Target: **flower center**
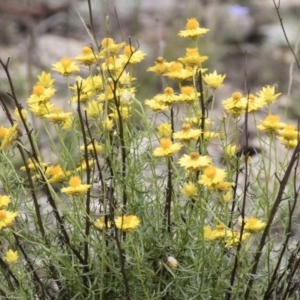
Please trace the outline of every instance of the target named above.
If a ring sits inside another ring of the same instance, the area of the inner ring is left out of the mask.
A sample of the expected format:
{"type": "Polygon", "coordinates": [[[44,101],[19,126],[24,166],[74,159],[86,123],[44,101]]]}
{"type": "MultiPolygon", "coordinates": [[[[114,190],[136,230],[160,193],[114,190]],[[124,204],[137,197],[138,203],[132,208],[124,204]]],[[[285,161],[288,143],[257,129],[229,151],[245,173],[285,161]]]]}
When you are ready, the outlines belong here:
{"type": "Polygon", "coordinates": [[[81,179],[77,176],[73,176],[69,181],[69,185],[73,187],[79,186],[81,183],[81,179]]]}
{"type": "Polygon", "coordinates": [[[173,142],[169,139],[161,139],[160,142],[160,146],[165,149],[167,149],[171,147],[172,143],[173,142]]]}
{"type": "Polygon", "coordinates": [[[189,86],[185,86],[181,88],[182,95],[183,94],[189,95],[193,94],[194,90],[193,87],[189,86]]]}
{"type": "Polygon", "coordinates": [[[44,93],[45,89],[42,85],[35,85],[33,88],[33,93],[38,96],[42,95],[44,93]]]}
{"type": "Polygon", "coordinates": [[[232,94],[232,98],[235,100],[240,100],[242,98],[242,94],[240,92],[236,92],[232,94]]]}
{"type": "Polygon", "coordinates": [[[159,57],[156,59],[156,63],[161,64],[163,64],[165,61],[163,57],[159,57]]]}
{"type": "Polygon", "coordinates": [[[129,57],[129,56],[133,55],[132,54],[135,50],[135,48],[129,45],[125,47],[124,50],[124,54],[129,57]]]}
{"type": "Polygon", "coordinates": [[[174,91],[171,87],[167,87],[164,91],[165,94],[170,95],[174,94],[174,91]]]}
{"type": "Polygon", "coordinates": [[[209,178],[214,178],[216,175],[217,170],[214,166],[210,166],[208,167],[204,170],[204,174],[209,178]]]}
{"type": "Polygon", "coordinates": [[[200,156],[199,153],[195,152],[193,152],[190,154],[190,158],[193,160],[197,160],[200,156]]]}
{"type": "Polygon", "coordinates": [[[182,126],[182,130],[186,132],[190,130],[191,128],[190,124],[186,123],[185,122],[182,126]]]}
{"type": "Polygon", "coordinates": [[[172,64],[170,68],[170,72],[174,72],[181,71],[183,69],[183,65],[179,62],[172,64]]]}
{"type": "Polygon", "coordinates": [[[102,47],[106,48],[107,47],[114,43],[113,39],[109,38],[104,38],[101,43],[102,47]]]}
{"type": "Polygon", "coordinates": [[[70,66],[72,62],[72,59],[70,58],[62,58],[60,61],[63,67],[66,68],[70,66]]]}
{"type": "Polygon", "coordinates": [[[186,48],[186,56],[191,56],[198,55],[198,49],[196,48],[186,48]]]}
{"type": "Polygon", "coordinates": [[[269,115],[266,119],[267,122],[278,122],[280,118],[279,116],[275,115],[269,115]]]}
{"type": "Polygon", "coordinates": [[[0,210],[0,220],[5,220],[7,214],[5,210],[0,210]]]}
{"type": "Polygon", "coordinates": [[[199,27],[199,22],[194,18],[190,18],[192,19],[188,19],[186,26],[186,29],[193,30],[191,29],[195,29],[199,27]]]}
{"type": "Polygon", "coordinates": [[[85,56],[86,55],[92,54],[92,49],[90,47],[86,46],[84,46],[82,50],[82,52],[85,56]]]}

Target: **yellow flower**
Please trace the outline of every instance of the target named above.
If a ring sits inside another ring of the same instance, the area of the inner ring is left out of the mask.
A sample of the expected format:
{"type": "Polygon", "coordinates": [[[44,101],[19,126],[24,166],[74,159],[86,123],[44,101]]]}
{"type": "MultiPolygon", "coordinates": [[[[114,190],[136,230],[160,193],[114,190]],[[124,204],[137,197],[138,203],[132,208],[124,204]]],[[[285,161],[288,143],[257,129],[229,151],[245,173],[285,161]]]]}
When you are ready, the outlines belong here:
{"type": "Polygon", "coordinates": [[[201,130],[199,129],[192,129],[190,125],[191,124],[184,123],[182,126],[182,131],[175,132],[173,135],[174,139],[178,139],[183,142],[189,142],[192,140],[196,141],[200,136],[201,134],[201,130]]]}
{"type": "Polygon", "coordinates": [[[264,119],[266,120],[260,121],[261,123],[262,124],[257,126],[258,129],[263,131],[268,134],[270,134],[274,133],[283,128],[286,124],[279,122],[280,117],[277,115],[269,115],[264,119]]]}
{"type": "Polygon", "coordinates": [[[170,87],[166,87],[164,91],[164,94],[159,94],[154,97],[156,101],[160,102],[167,105],[171,105],[179,101],[179,99],[177,95],[175,95],[174,90],[170,87]]]}
{"type": "Polygon", "coordinates": [[[278,138],[281,142],[281,144],[285,146],[285,148],[289,149],[293,149],[296,148],[296,147],[298,143],[298,139],[290,140],[285,139],[281,137],[278,137],[278,138]]]}
{"type": "MultiPolygon", "coordinates": [[[[87,166],[85,158],[84,160],[83,158],[80,162],[79,166],[76,169],[77,172],[82,172],[87,170],[87,166]]],[[[91,168],[95,165],[95,161],[94,159],[90,159],[88,162],[88,166],[91,168]]]]}
{"type": "Polygon", "coordinates": [[[95,223],[93,223],[95,227],[99,229],[110,228],[111,226],[111,222],[107,220],[105,220],[105,217],[102,217],[98,218],[98,219],[93,222],[95,223]]]}
{"type": "Polygon", "coordinates": [[[181,89],[181,94],[179,96],[179,101],[182,102],[190,104],[193,103],[199,98],[200,95],[201,94],[196,92],[193,86],[182,86],[181,89]]]}
{"type": "Polygon", "coordinates": [[[231,98],[225,99],[227,100],[222,101],[223,106],[225,109],[227,113],[231,114],[235,118],[240,116],[245,113],[246,109],[247,102],[245,98],[243,98],[241,93],[237,92],[236,92],[232,94],[231,98]]]}
{"type": "Polygon", "coordinates": [[[296,130],[296,126],[292,125],[286,125],[283,127],[284,128],[277,131],[280,136],[286,140],[294,140],[298,138],[299,137],[299,133],[297,129],[296,130]]]}
{"type": "Polygon", "coordinates": [[[256,97],[252,94],[249,94],[246,99],[248,107],[248,112],[256,111],[263,107],[265,104],[265,103],[262,98],[256,97]]]}
{"type": "Polygon", "coordinates": [[[104,38],[101,43],[101,49],[102,49],[99,55],[99,56],[103,58],[104,57],[108,57],[112,55],[116,55],[125,44],[125,42],[123,42],[119,44],[115,44],[114,40],[110,38],[104,38]]]}
{"type": "Polygon", "coordinates": [[[107,117],[106,119],[102,121],[102,126],[104,130],[111,131],[113,128],[114,124],[113,120],[107,117]]]}
{"type": "Polygon", "coordinates": [[[160,57],[158,57],[155,62],[155,66],[151,67],[148,68],[147,71],[153,72],[159,75],[163,75],[163,74],[167,73],[170,65],[170,63],[165,62],[164,58],[160,57]]]}
{"type": "Polygon", "coordinates": [[[178,35],[182,37],[184,37],[194,39],[201,37],[209,31],[209,29],[203,28],[200,27],[199,22],[195,19],[197,18],[190,18],[192,19],[188,19],[186,25],[186,30],[180,31],[178,35]]]}
{"type": "Polygon", "coordinates": [[[96,118],[100,117],[103,111],[103,105],[98,102],[99,101],[91,100],[93,101],[89,101],[88,104],[87,108],[85,108],[86,111],[88,116],[91,118],[96,118]]]}
{"type": "Polygon", "coordinates": [[[202,62],[206,61],[208,58],[208,56],[202,56],[198,53],[198,49],[196,48],[186,48],[186,56],[184,57],[178,58],[178,62],[179,61],[188,66],[193,67],[201,66],[202,62]]]}
{"type": "Polygon", "coordinates": [[[7,208],[8,204],[12,202],[11,201],[10,196],[2,195],[0,195],[0,209],[2,209],[7,208]]]}
{"type": "Polygon", "coordinates": [[[39,117],[44,118],[45,115],[51,113],[55,105],[49,102],[45,102],[47,103],[37,103],[29,104],[29,109],[35,116],[39,117]]]}
{"type": "MultiPolygon", "coordinates": [[[[90,152],[94,153],[94,151],[96,151],[96,153],[101,153],[103,149],[103,148],[99,143],[95,141],[94,143],[90,142],[87,147],[88,152],[90,152]],[[95,147],[95,150],[94,149],[95,147]]],[[[80,148],[81,151],[84,151],[85,147],[83,144],[80,148]]]]}
{"type": "Polygon", "coordinates": [[[48,179],[48,182],[51,183],[61,183],[67,180],[67,177],[71,174],[68,170],[68,172],[64,172],[59,164],[54,166],[51,166],[46,169],[45,174],[48,179]]]}
{"type": "Polygon", "coordinates": [[[62,188],[61,191],[62,193],[66,193],[68,195],[75,196],[85,194],[87,191],[91,186],[90,184],[81,184],[81,180],[78,176],[74,176],[70,178],[69,182],[69,186],[65,188],[62,188]]]}
{"type": "Polygon", "coordinates": [[[45,88],[42,84],[39,83],[33,87],[33,92],[27,100],[27,103],[30,105],[35,104],[39,104],[43,103],[48,102],[53,95],[54,95],[56,90],[54,88],[50,87],[45,88]]]}
{"type": "MultiPolygon", "coordinates": [[[[40,170],[44,171],[47,167],[49,163],[43,163],[40,158],[39,156],[37,161],[32,157],[33,158],[28,158],[27,163],[27,165],[30,171],[32,172],[39,173],[39,169],[40,170]]],[[[26,171],[26,167],[24,166],[23,166],[19,169],[22,171],[26,171]]]]}
{"type": "Polygon", "coordinates": [[[234,186],[234,183],[232,182],[225,182],[224,181],[211,185],[209,188],[208,186],[209,190],[219,192],[227,192],[231,190],[232,186],[234,186]]]}
{"type": "Polygon", "coordinates": [[[210,226],[205,226],[204,229],[204,240],[211,241],[216,239],[214,233],[214,232],[210,226]]]}
{"type": "Polygon", "coordinates": [[[130,232],[139,226],[140,222],[140,220],[137,216],[133,215],[123,215],[125,216],[120,216],[115,219],[114,221],[117,228],[126,232],[130,232]]]}
{"type": "Polygon", "coordinates": [[[90,66],[91,65],[96,63],[97,61],[97,56],[93,51],[91,47],[85,46],[82,49],[82,54],[78,56],[75,57],[75,61],[76,60],[84,65],[90,66]]]}
{"type": "Polygon", "coordinates": [[[119,56],[119,60],[125,64],[127,63],[132,64],[136,64],[142,61],[143,60],[146,53],[140,50],[135,50],[134,46],[128,45],[124,47],[124,54],[119,56]]]}
{"type": "Polygon", "coordinates": [[[275,87],[267,86],[265,87],[263,87],[261,91],[257,93],[259,98],[262,98],[263,102],[269,105],[275,102],[277,98],[281,95],[281,93],[275,94],[275,87]]]}
{"type": "MultiPolygon", "coordinates": [[[[266,226],[266,222],[263,222],[258,219],[253,217],[250,217],[246,219],[245,222],[244,230],[248,232],[253,233],[261,231],[266,226]]],[[[240,224],[242,223],[240,220],[240,224]]]]}
{"type": "Polygon", "coordinates": [[[222,169],[219,169],[211,165],[204,169],[204,174],[202,174],[200,179],[199,182],[201,184],[208,187],[212,187],[215,185],[224,181],[224,179],[227,175],[226,171],[222,169]]]}
{"type": "Polygon", "coordinates": [[[0,229],[5,228],[13,224],[15,218],[18,216],[18,212],[13,212],[4,210],[0,210],[0,229]]]}
{"type": "Polygon", "coordinates": [[[43,71],[39,77],[38,75],[38,84],[42,85],[45,89],[46,88],[52,87],[55,80],[54,78],[53,80],[50,73],[46,73],[43,71]]]}
{"type": "Polygon", "coordinates": [[[227,145],[224,150],[225,156],[230,157],[235,156],[237,152],[238,148],[238,146],[234,145],[227,145]]]}
{"type": "Polygon", "coordinates": [[[161,137],[166,138],[170,137],[172,134],[172,128],[171,124],[167,123],[163,123],[161,124],[157,127],[158,131],[158,135],[161,137]]]}
{"type": "MultiPolygon", "coordinates": [[[[17,121],[21,121],[22,120],[20,115],[19,112],[18,108],[16,107],[14,111],[14,114],[15,118],[17,121]]],[[[25,109],[21,109],[21,114],[23,117],[25,121],[27,118],[28,113],[27,112],[25,109]]]]}
{"type": "Polygon", "coordinates": [[[80,69],[72,60],[71,58],[65,57],[67,58],[63,58],[58,62],[54,63],[52,66],[54,67],[51,69],[66,77],[77,71],[81,70],[80,69]]]}
{"type": "Polygon", "coordinates": [[[160,147],[158,147],[153,151],[153,155],[155,156],[162,157],[169,157],[173,155],[173,154],[177,152],[181,149],[182,145],[178,143],[174,143],[174,145],[170,139],[168,139],[164,138],[160,140],[160,147]]]}
{"type": "Polygon", "coordinates": [[[178,163],[179,163],[182,168],[183,166],[186,170],[193,171],[199,171],[209,166],[212,162],[212,158],[207,156],[200,156],[200,154],[196,152],[193,152],[189,155],[185,154],[179,159],[178,163]]]}
{"type": "Polygon", "coordinates": [[[170,63],[169,71],[163,75],[177,81],[191,80],[193,77],[194,72],[192,68],[190,69],[184,68],[182,63],[178,62],[174,62],[170,63]]]}
{"type": "MultiPolygon", "coordinates": [[[[226,248],[231,247],[235,247],[239,245],[240,241],[240,232],[236,231],[234,231],[234,234],[230,236],[228,236],[225,240],[226,243],[224,247],[226,248]]],[[[242,234],[241,242],[246,242],[250,235],[251,234],[247,232],[242,234]]]]}
{"type": "Polygon", "coordinates": [[[3,126],[1,126],[0,129],[0,139],[3,139],[7,133],[8,130],[9,129],[3,126]]]}
{"type": "Polygon", "coordinates": [[[226,202],[231,202],[233,198],[232,192],[230,191],[229,191],[224,195],[223,196],[223,200],[226,202]]]}
{"type": "Polygon", "coordinates": [[[206,84],[212,89],[216,89],[220,88],[223,84],[224,78],[225,80],[226,75],[218,75],[216,71],[216,69],[213,73],[207,74],[203,76],[203,79],[206,84]]]}
{"type": "Polygon", "coordinates": [[[182,189],[181,190],[181,191],[185,196],[190,197],[194,197],[197,193],[197,188],[195,184],[191,182],[189,182],[185,185],[184,185],[182,189]]]}
{"type": "Polygon", "coordinates": [[[168,256],[166,259],[166,263],[167,265],[170,269],[174,269],[178,267],[178,265],[179,265],[177,260],[172,256],[168,256]]]}
{"type": "Polygon", "coordinates": [[[17,124],[15,124],[10,128],[8,128],[4,137],[3,138],[0,148],[0,150],[2,150],[7,147],[13,144],[18,137],[19,133],[17,126],[17,124]]]}
{"type": "MultiPolygon", "coordinates": [[[[119,109],[119,110],[121,117],[122,120],[126,120],[130,117],[131,113],[131,111],[129,107],[120,106],[119,109]]],[[[112,111],[108,116],[115,120],[117,120],[119,119],[119,115],[117,109],[112,109],[112,111]]]]}
{"type": "Polygon", "coordinates": [[[155,112],[160,112],[164,110],[168,109],[169,106],[156,99],[155,100],[155,96],[153,99],[149,100],[145,100],[145,105],[146,105],[155,112]]]}
{"type": "Polygon", "coordinates": [[[15,263],[19,258],[18,253],[17,251],[14,251],[10,249],[5,253],[4,260],[9,264],[15,263]]]}
{"type": "Polygon", "coordinates": [[[55,108],[51,113],[47,114],[46,113],[43,117],[49,120],[51,123],[56,124],[62,124],[66,122],[70,117],[72,114],[71,112],[65,113],[59,108],[55,108]]]}

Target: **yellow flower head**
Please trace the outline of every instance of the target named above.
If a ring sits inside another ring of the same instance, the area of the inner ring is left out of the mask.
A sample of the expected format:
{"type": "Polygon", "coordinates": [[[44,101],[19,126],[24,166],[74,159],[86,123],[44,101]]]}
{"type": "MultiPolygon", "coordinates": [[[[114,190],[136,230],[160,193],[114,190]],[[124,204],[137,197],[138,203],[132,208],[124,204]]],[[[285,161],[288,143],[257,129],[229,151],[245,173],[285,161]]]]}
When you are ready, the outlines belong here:
{"type": "MultiPolygon", "coordinates": [[[[90,142],[87,147],[88,152],[94,153],[95,150],[97,154],[98,154],[102,152],[103,148],[98,142],[93,142],[95,143],[90,142]]],[[[84,151],[85,147],[83,144],[80,148],[81,151],[84,151]]]]}
{"type": "MultiPolygon", "coordinates": [[[[16,107],[14,111],[14,115],[17,121],[21,121],[22,120],[20,115],[19,112],[18,108],[16,107]]],[[[28,119],[27,118],[28,113],[27,112],[25,109],[21,109],[21,115],[22,115],[24,120],[28,119]]]]}
{"type": "Polygon", "coordinates": [[[248,112],[251,112],[256,111],[262,108],[265,104],[265,103],[262,98],[256,97],[252,94],[249,94],[246,99],[248,107],[248,112]]]}
{"type": "Polygon", "coordinates": [[[280,93],[275,94],[275,87],[267,86],[265,87],[263,87],[261,91],[257,93],[259,98],[262,98],[262,101],[267,104],[269,105],[275,102],[277,98],[282,94],[280,93]]]}
{"type": "Polygon", "coordinates": [[[51,102],[47,102],[45,103],[37,103],[29,104],[29,110],[36,116],[42,118],[44,118],[45,115],[51,113],[54,108],[54,104],[50,103],[51,102]]]}
{"type": "Polygon", "coordinates": [[[95,119],[101,116],[103,111],[103,105],[98,102],[99,101],[93,100],[91,101],[89,101],[87,107],[85,109],[87,113],[87,115],[91,118],[95,118],[95,119]]]}
{"type": "Polygon", "coordinates": [[[171,137],[172,133],[172,127],[170,123],[163,123],[161,124],[157,127],[158,131],[158,135],[163,138],[167,138],[171,137]]]}
{"type": "Polygon", "coordinates": [[[51,113],[47,114],[46,113],[43,117],[49,120],[51,123],[56,124],[63,124],[70,118],[72,114],[71,112],[65,113],[59,108],[54,108],[51,113]]]}
{"type": "Polygon", "coordinates": [[[224,150],[225,156],[230,157],[235,156],[237,152],[238,148],[238,146],[234,145],[227,145],[224,150]]]}
{"type": "Polygon", "coordinates": [[[175,95],[173,88],[169,87],[168,87],[164,89],[164,94],[159,94],[154,97],[155,100],[166,105],[171,105],[178,102],[179,100],[178,95],[175,95]]]}
{"type": "Polygon", "coordinates": [[[285,146],[285,148],[289,149],[293,149],[296,148],[297,144],[298,146],[298,139],[290,140],[280,137],[277,138],[281,141],[281,144],[285,146]]]}
{"type": "Polygon", "coordinates": [[[50,73],[46,73],[43,71],[39,77],[38,75],[38,81],[37,85],[41,85],[45,88],[49,88],[52,87],[55,80],[55,79],[52,78],[50,73]]]}
{"type": "Polygon", "coordinates": [[[212,163],[212,158],[207,156],[199,156],[201,155],[197,152],[193,152],[189,155],[185,154],[179,159],[178,163],[187,170],[192,171],[198,171],[202,170],[207,167],[212,163]]]}
{"type": "Polygon", "coordinates": [[[197,188],[195,184],[191,182],[189,182],[185,185],[184,185],[182,189],[181,190],[181,191],[185,196],[190,197],[194,197],[197,193],[197,188]]]}
{"type": "Polygon", "coordinates": [[[4,195],[0,195],[0,209],[4,209],[7,208],[8,204],[11,203],[11,200],[9,196],[4,195]]]}
{"type": "MultiPolygon", "coordinates": [[[[266,226],[266,222],[263,222],[258,219],[253,217],[250,217],[246,219],[245,222],[244,230],[248,232],[253,233],[261,231],[266,226]]],[[[240,223],[241,225],[241,220],[240,223]]]]}
{"type": "Polygon", "coordinates": [[[51,166],[46,169],[45,174],[48,179],[48,182],[51,183],[61,183],[67,180],[67,178],[70,174],[70,172],[64,172],[59,164],[54,166],[51,166]]]}
{"type": "Polygon", "coordinates": [[[160,112],[168,109],[169,107],[169,106],[160,101],[154,97],[153,99],[149,100],[145,100],[145,105],[147,106],[155,112],[160,112]]]}
{"type": "Polygon", "coordinates": [[[299,132],[298,131],[294,125],[285,125],[283,128],[277,131],[280,136],[286,140],[297,140],[299,136],[299,132]]]}
{"type": "Polygon", "coordinates": [[[220,88],[223,84],[224,78],[225,80],[226,75],[218,75],[216,71],[216,69],[213,73],[207,74],[203,76],[203,79],[206,84],[212,89],[216,89],[220,88]]]}
{"type": "Polygon", "coordinates": [[[116,44],[113,39],[107,37],[102,40],[101,45],[102,49],[99,55],[101,57],[108,57],[114,55],[116,55],[125,44],[124,42],[120,43],[121,44],[116,44]]]}
{"type": "Polygon", "coordinates": [[[114,222],[116,227],[121,230],[126,232],[130,232],[139,226],[140,222],[140,220],[137,216],[133,215],[123,215],[125,216],[120,216],[115,219],[114,222]]]}
{"type": "Polygon", "coordinates": [[[0,129],[0,139],[3,139],[7,133],[8,129],[7,127],[1,126],[0,129]]]}
{"type": "Polygon", "coordinates": [[[235,247],[239,245],[241,241],[242,243],[246,242],[250,235],[250,233],[249,232],[243,233],[242,237],[240,239],[240,232],[236,231],[234,231],[233,235],[229,236],[225,239],[225,243],[226,243],[224,247],[227,248],[231,247],[235,247]]]}
{"type": "Polygon", "coordinates": [[[106,119],[102,121],[102,124],[103,130],[110,131],[112,130],[114,125],[114,121],[110,118],[107,117],[106,119]]]}
{"type": "Polygon", "coordinates": [[[78,56],[75,57],[75,60],[84,65],[89,66],[96,63],[98,58],[97,57],[97,56],[93,51],[91,47],[85,46],[82,49],[82,54],[78,56]]]}
{"type": "Polygon", "coordinates": [[[80,70],[80,68],[73,62],[71,58],[65,57],[67,58],[63,58],[58,62],[54,63],[52,66],[54,67],[51,69],[66,77],[74,73],[75,72],[80,70]]]}
{"type": "Polygon", "coordinates": [[[159,157],[169,157],[173,155],[173,154],[177,152],[181,149],[182,145],[178,143],[174,143],[174,145],[170,139],[162,138],[160,141],[160,147],[158,147],[153,151],[153,155],[159,157]]]}
{"type": "MultiPolygon", "coordinates": [[[[38,157],[38,161],[37,161],[32,157],[33,158],[29,157],[27,161],[28,162],[27,165],[30,171],[33,172],[37,173],[41,170],[42,171],[46,169],[49,163],[44,163],[42,162],[40,157],[38,157]]],[[[26,171],[26,167],[24,166],[23,166],[19,169],[22,171],[26,171]]]]}
{"type": "Polygon", "coordinates": [[[182,37],[190,38],[195,40],[196,39],[203,36],[205,34],[209,31],[209,29],[203,28],[200,27],[199,22],[195,19],[197,18],[190,18],[192,19],[188,19],[186,25],[186,30],[180,31],[178,35],[182,37]]]}
{"type": "Polygon", "coordinates": [[[236,92],[232,94],[231,98],[225,99],[227,100],[222,101],[223,107],[225,108],[226,112],[236,118],[239,117],[244,114],[246,110],[247,102],[245,98],[241,96],[243,95],[242,94],[238,92],[236,92]]]}
{"type": "Polygon", "coordinates": [[[264,119],[266,120],[260,121],[261,123],[262,124],[257,126],[258,129],[263,131],[268,134],[272,134],[278,132],[278,130],[283,129],[286,124],[279,122],[280,117],[277,115],[269,115],[264,119]]]}
{"type": "Polygon", "coordinates": [[[195,141],[199,138],[201,134],[201,130],[199,129],[192,129],[190,125],[191,124],[185,123],[182,126],[182,130],[174,133],[173,135],[174,139],[178,139],[183,142],[186,142],[195,141]]]}
{"type": "Polygon", "coordinates": [[[190,104],[193,103],[199,98],[200,95],[201,94],[196,92],[193,86],[182,86],[181,89],[181,94],[179,96],[179,101],[182,102],[190,104]]]}
{"type": "Polygon", "coordinates": [[[193,78],[194,73],[193,68],[189,69],[183,67],[183,64],[179,62],[172,62],[170,64],[168,72],[163,75],[166,76],[172,79],[181,82],[179,81],[189,80],[193,78]]]}
{"type": "Polygon", "coordinates": [[[202,62],[206,61],[208,58],[208,56],[202,56],[198,53],[198,49],[196,48],[187,48],[186,51],[186,56],[184,57],[178,58],[178,61],[182,62],[184,64],[193,68],[194,67],[201,66],[202,62]]]}
{"type": "Polygon", "coordinates": [[[90,184],[81,184],[81,180],[78,176],[74,176],[70,178],[69,182],[69,186],[61,189],[61,192],[71,196],[76,196],[81,195],[86,193],[91,186],[90,184]]]}
{"type": "Polygon", "coordinates": [[[35,104],[39,104],[49,102],[50,98],[55,94],[55,89],[54,89],[51,87],[46,88],[41,84],[39,83],[33,87],[33,92],[27,100],[27,103],[30,105],[35,104]]]}
{"type": "Polygon", "coordinates": [[[10,249],[5,253],[4,259],[8,264],[12,264],[16,262],[19,258],[18,253],[17,251],[14,251],[10,249]]]}
{"type": "Polygon", "coordinates": [[[168,72],[168,71],[170,64],[165,61],[163,57],[158,57],[155,62],[155,66],[151,67],[148,68],[147,71],[154,72],[155,74],[162,75],[168,72]]]}
{"type": "Polygon", "coordinates": [[[219,183],[223,182],[225,177],[227,176],[227,172],[225,170],[221,169],[219,169],[211,165],[204,169],[204,174],[202,174],[201,179],[200,177],[199,183],[205,185],[203,186],[211,187],[219,183]]]}
{"type": "Polygon", "coordinates": [[[0,148],[0,150],[2,150],[7,147],[13,144],[18,137],[19,136],[19,132],[17,126],[17,124],[14,124],[13,126],[6,131],[6,133],[3,138],[0,148]]]}
{"type": "Polygon", "coordinates": [[[95,223],[93,223],[95,227],[99,229],[110,228],[111,226],[111,222],[107,220],[105,220],[105,217],[102,217],[98,218],[98,219],[93,222],[95,223]]]}
{"type": "Polygon", "coordinates": [[[144,58],[146,54],[146,53],[140,50],[135,50],[134,46],[128,45],[124,47],[124,54],[119,56],[119,60],[125,64],[127,63],[132,64],[136,64],[142,61],[144,58]]]}
{"type": "Polygon", "coordinates": [[[18,212],[13,212],[4,210],[0,210],[0,229],[5,228],[13,224],[15,218],[18,216],[18,212]]]}

